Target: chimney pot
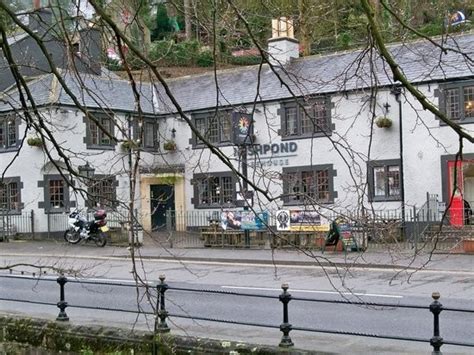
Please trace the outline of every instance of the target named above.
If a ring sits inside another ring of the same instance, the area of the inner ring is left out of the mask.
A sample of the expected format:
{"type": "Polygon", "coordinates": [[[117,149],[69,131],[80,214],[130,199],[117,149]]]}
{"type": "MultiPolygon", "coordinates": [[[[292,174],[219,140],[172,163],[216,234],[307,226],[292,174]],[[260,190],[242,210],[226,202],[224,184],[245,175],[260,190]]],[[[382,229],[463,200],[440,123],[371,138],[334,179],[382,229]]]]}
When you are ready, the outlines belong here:
{"type": "Polygon", "coordinates": [[[283,65],[289,62],[291,58],[299,58],[299,42],[294,37],[294,29],[292,20],[285,17],[281,17],[278,19],[272,19],[272,38],[268,40],[268,52],[270,65],[283,65]]]}

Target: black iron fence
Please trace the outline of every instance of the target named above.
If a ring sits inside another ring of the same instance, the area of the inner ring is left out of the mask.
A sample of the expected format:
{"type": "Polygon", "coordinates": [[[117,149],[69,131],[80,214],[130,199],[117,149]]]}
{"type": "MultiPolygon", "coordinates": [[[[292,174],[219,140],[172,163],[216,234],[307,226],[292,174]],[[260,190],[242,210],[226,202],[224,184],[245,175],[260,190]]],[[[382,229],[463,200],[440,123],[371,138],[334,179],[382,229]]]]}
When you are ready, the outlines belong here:
{"type": "MultiPolygon", "coordinates": [[[[62,238],[65,231],[69,228],[68,221],[68,213],[61,213],[47,214],[42,217],[46,222],[46,228],[38,228],[37,215],[34,210],[26,211],[19,213],[12,213],[4,210],[0,210],[0,241],[16,237],[20,237],[32,239],[39,238],[55,239],[62,238]]],[[[127,211],[109,211],[107,217],[107,224],[114,233],[114,240],[120,241],[122,239],[128,241],[128,234],[127,225],[128,215],[127,211]]],[[[93,212],[84,213],[84,216],[88,220],[93,220],[93,212]]]]}
{"type": "MultiPolygon", "coordinates": [[[[403,212],[401,209],[370,211],[363,215],[357,213],[343,212],[339,213],[331,212],[323,214],[324,223],[342,219],[349,227],[361,249],[370,249],[375,250],[388,248],[438,250],[450,251],[461,249],[462,240],[474,231],[468,224],[466,228],[449,226],[449,218],[442,222],[443,213],[437,208],[408,206],[403,212]]],[[[168,210],[167,216],[166,230],[155,232],[155,236],[161,236],[173,246],[178,247],[190,247],[209,246],[205,239],[209,232],[209,227],[214,226],[217,231],[220,227],[222,211],[211,210],[195,211],[178,211],[168,210]]],[[[310,229],[302,229],[302,232],[279,232],[277,228],[276,211],[266,211],[268,215],[268,222],[257,237],[261,237],[261,233],[266,233],[267,246],[276,247],[321,248],[321,241],[316,239],[324,239],[328,233],[323,228],[314,233],[309,233],[310,229]]],[[[236,247],[245,246],[232,242],[231,234],[238,234],[238,231],[226,231],[224,237],[220,237],[216,245],[236,247]],[[228,234],[229,240],[224,240],[228,234]]],[[[261,247],[266,244],[259,241],[252,244],[253,247],[261,247]]]]}
{"type": "Polygon", "coordinates": [[[166,333],[172,330],[168,324],[167,319],[180,318],[229,324],[275,329],[279,329],[282,333],[279,346],[287,348],[294,346],[291,336],[293,331],[333,334],[417,342],[428,343],[433,347],[433,354],[439,354],[443,344],[449,345],[474,348],[474,343],[467,341],[454,341],[443,339],[440,330],[440,312],[454,312],[466,314],[474,314],[474,309],[447,307],[443,306],[440,301],[440,294],[434,291],[431,304],[422,306],[418,305],[385,302],[381,303],[349,300],[345,299],[336,300],[296,297],[291,294],[288,284],[281,284],[282,292],[279,294],[253,294],[229,291],[180,287],[167,284],[164,274],[159,277],[159,283],[134,284],[111,281],[93,281],[74,279],[70,279],[61,274],[56,278],[46,278],[39,276],[14,275],[10,270],[10,274],[0,275],[0,278],[17,278],[26,279],[36,282],[56,282],[59,287],[59,295],[58,302],[47,302],[29,299],[23,299],[2,297],[0,300],[16,302],[52,306],[57,306],[59,310],[56,320],[62,322],[68,321],[67,308],[73,308],[130,313],[149,315],[153,316],[155,320],[154,332],[159,333],[166,333]],[[324,303],[373,307],[378,307],[382,311],[389,309],[402,309],[423,310],[433,314],[432,337],[426,338],[407,336],[400,336],[388,333],[384,334],[365,333],[356,330],[350,331],[341,331],[322,328],[297,326],[291,322],[291,316],[289,304],[294,301],[298,301],[310,303],[324,303]],[[281,302],[282,322],[276,324],[215,318],[202,313],[202,308],[200,314],[178,313],[167,311],[167,291],[174,291],[204,294],[216,294],[241,297],[246,300],[250,298],[260,298],[272,300],[277,300],[281,302]],[[67,286],[70,282],[85,285],[89,288],[96,286],[138,287],[146,290],[149,295],[150,308],[138,307],[134,310],[122,308],[89,306],[70,304],[67,300],[67,286]]]}
{"type": "Polygon", "coordinates": [[[5,240],[19,234],[25,234],[34,235],[35,231],[34,222],[34,212],[33,210],[20,213],[11,213],[7,211],[0,210],[0,240],[5,240]]]}

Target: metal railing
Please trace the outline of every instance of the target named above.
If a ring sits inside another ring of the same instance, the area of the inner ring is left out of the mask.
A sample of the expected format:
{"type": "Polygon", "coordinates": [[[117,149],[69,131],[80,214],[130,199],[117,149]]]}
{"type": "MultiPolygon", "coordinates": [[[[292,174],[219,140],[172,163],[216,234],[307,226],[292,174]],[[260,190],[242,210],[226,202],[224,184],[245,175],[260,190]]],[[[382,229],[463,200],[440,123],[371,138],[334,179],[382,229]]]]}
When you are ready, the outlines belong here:
{"type": "Polygon", "coordinates": [[[57,303],[26,299],[8,298],[4,297],[0,300],[52,306],[57,306],[59,310],[56,320],[62,322],[70,321],[66,312],[68,308],[75,308],[151,315],[155,316],[155,324],[154,331],[158,333],[166,333],[172,331],[167,322],[167,318],[183,318],[227,324],[277,329],[281,330],[282,336],[278,346],[288,348],[294,346],[290,333],[296,331],[345,335],[429,343],[433,348],[433,354],[441,354],[440,350],[443,344],[467,347],[474,347],[474,343],[466,341],[453,341],[442,339],[440,332],[440,312],[456,312],[474,314],[474,309],[445,307],[439,302],[440,296],[439,292],[433,292],[432,296],[433,300],[430,305],[422,306],[410,304],[351,301],[346,299],[336,300],[296,297],[292,296],[289,292],[289,286],[285,283],[281,285],[282,291],[279,295],[259,294],[252,294],[228,291],[191,288],[174,286],[167,284],[165,276],[161,275],[157,283],[137,284],[130,284],[113,281],[107,282],[69,279],[62,274],[55,279],[49,279],[35,276],[13,275],[10,269],[10,275],[0,275],[0,278],[15,278],[28,279],[37,283],[41,281],[56,282],[59,286],[59,299],[57,303]],[[343,331],[321,328],[305,327],[294,325],[290,322],[290,314],[288,305],[292,301],[298,301],[312,303],[325,303],[347,305],[378,307],[383,311],[387,309],[413,309],[430,311],[433,315],[433,335],[430,339],[410,336],[400,336],[392,334],[378,334],[347,330],[343,331]],[[281,324],[275,324],[214,318],[201,314],[197,315],[169,312],[166,307],[166,293],[171,290],[185,292],[208,294],[217,294],[227,296],[235,296],[246,298],[278,299],[282,305],[282,320],[281,324]],[[146,311],[141,306],[134,310],[119,308],[76,305],[67,302],[66,293],[66,286],[69,283],[88,284],[88,287],[99,286],[141,287],[152,293],[150,300],[155,300],[156,303],[151,305],[152,311],[146,311]]]}
{"type": "Polygon", "coordinates": [[[0,210],[0,240],[6,240],[9,238],[19,234],[25,234],[34,235],[35,231],[34,226],[34,210],[26,211],[19,213],[15,213],[8,211],[0,210]]]}
{"type": "MultiPolygon", "coordinates": [[[[411,249],[419,250],[423,249],[430,250],[435,247],[439,250],[449,251],[458,247],[463,237],[462,232],[469,233],[466,229],[459,228],[456,233],[452,232],[447,224],[440,225],[442,215],[436,205],[432,210],[430,206],[436,202],[435,197],[428,194],[429,202],[420,209],[414,206],[405,208],[403,219],[401,209],[367,211],[363,216],[358,213],[343,212],[339,213],[332,212],[323,215],[324,219],[329,222],[341,217],[357,231],[358,237],[363,239],[362,243],[364,247],[373,250],[390,248],[411,249]],[[441,227],[441,232],[437,232],[441,227]]],[[[221,211],[212,210],[198,211],[176,211],[168,210],[167,216],[166,230],[154,233],[158,235],[165,234],[165,239],[177,247],[196,247],[203,246],[201,231],[214,223],[220,224],[221,211]]],[[[274,211],[267,211],[269,218],[266,230],[269,240],[278,235],[274,211]]],[[[318,246],[318,243],[305,243],[305,245],[289,242],[284,245],[288,247],[311,247],[318,246]]],[[[323,232],[317,232],[318,236],[326,234],[323,232]]]]}

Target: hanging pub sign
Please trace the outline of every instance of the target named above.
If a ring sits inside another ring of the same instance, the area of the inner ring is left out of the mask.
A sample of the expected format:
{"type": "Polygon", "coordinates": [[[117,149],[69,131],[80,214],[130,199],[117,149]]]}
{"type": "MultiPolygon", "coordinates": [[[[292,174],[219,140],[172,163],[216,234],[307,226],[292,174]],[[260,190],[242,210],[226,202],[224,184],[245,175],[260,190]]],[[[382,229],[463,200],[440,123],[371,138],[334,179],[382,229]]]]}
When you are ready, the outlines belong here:
{"type": "Polygon", "coordinates": [[[233,112],[232,116],[233,136],[233,141],[235,145],[249,145],[253,143],[253,122],[252,115],[244,113],[237,112],[233,112]]]}

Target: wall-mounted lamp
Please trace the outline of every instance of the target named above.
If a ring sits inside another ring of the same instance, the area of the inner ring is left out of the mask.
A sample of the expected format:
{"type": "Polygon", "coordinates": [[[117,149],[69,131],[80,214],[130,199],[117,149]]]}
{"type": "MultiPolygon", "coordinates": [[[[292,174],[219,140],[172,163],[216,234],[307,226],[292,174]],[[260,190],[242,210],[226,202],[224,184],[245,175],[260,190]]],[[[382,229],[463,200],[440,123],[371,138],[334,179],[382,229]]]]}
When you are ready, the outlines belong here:
{"type": "Polygon", "coordinates": [[[176,129],[174,128],[171,129],[171,134],[172,138],[175,138],[176,136],[176,129]]]}
{"type": "Polygon", "coordinates": [[[85,163],[87,164],[80,166],[78,166],[79,174],[83,177],[90,179],[94,176],[95,170],[94,168],[90,166],[88,162],[85,163]]]}

